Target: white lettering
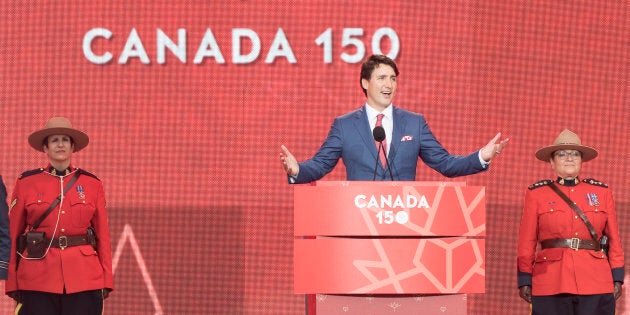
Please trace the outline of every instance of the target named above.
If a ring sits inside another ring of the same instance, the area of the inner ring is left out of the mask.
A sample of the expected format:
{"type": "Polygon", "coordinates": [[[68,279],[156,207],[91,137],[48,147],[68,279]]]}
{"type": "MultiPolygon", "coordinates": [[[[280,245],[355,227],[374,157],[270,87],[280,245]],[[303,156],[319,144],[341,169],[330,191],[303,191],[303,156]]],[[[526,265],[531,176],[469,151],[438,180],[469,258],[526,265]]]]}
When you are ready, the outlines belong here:
{"type": "Polygon", "coordinates": [[[381,41],[383,38],[387,38],[390,40],[391,46],[389,53],[386,55],[392,59],[396,58],[400,50],[400,41],[396,33],[393,29],[386,27],[377,30],[374,34],[372,40],[372,51],[376,54],[383,54],[381,47],[381,41]]]}
{"type": "Polygon", "coordinates": [[[326,31],[321,34],[316,38],[315,43],[318,45],[323,45],[324,48],[323,53],[324,57],[323,58],[324,63],[332,63],[332,30],[333,29],[330,28],[326,29],[326,31]]]}
{"type": "Polygon", "coordinates": [[[354,201],[356,208],[368,208],[391,209],[400,208],[400,209],[423,208],[430,208],[430,206],[425,195],[419,197],[412,195],[400,196],[402,195],[373,195],[369,196],[363,195],[356,195],[354,201]]]}
{"type": "Polygon", "coordinates": [[[341,59],[348,63],[355,63],[360,62],[363,58],[365,54],[365,46],[363,42],[357,37],[361,37],[363,34],[363,29],[359,28],[344,28],[342,35],[342,47],[352,46],[356,48],[349,50],[353,50],[356,52],[353,54],[349,54],[344,51],[341,55],[341,59]]]}
{"type": "Polygon", "coordinates": [[[371,208],[381,208],[383,207],[379,207],[379,205],[374,195],[372,195],[369,199],[367,206],[371,208]]]}
{"type": "Polygon", "coordinates": [[[118,64],[127,64],[129,57],[135,57],[140,58],[141,63],[145,64],[149,64],[150,62],[149,58],[137,32],[134,27],[131,31],[121,54],[118,60],[118,64]]]}
{"type": "Polygon", "coordinates": [[[412,195],[407,195],[406,202],[406,203],[410,209],[411,208],[416,207],[418,204],[418,200],[416,196],[412,195]]]}
{"type": "Polygon", "coordinates": [[[265,60],[265,63],[273,63],[276,57],[286,57],[289,63],[296,63],[296,59],[289,43],[283,30],[280,28],[277,32],[268,54],[265,60]]]}
{"type": "Polygon", "coordinates": [[[430,207],[430,206],[425,196],[423,195],[422,195],[419,202],[417,206],[417,208],[424,208],[429,209],[430,207]]]}
{"type": "Polygon", "coordinates": [[[364,195],[357,195],[355,198],[355,206],[358,208],[364,208],[366,207],[366,203],[365,202],[366,196],[364,195]]]}
{"type": "MultiPolygon", "coordinates": [[[[380,198],[380,204],[379,202],[380,208],[386,208],[384,207],[391,208],[392,208],[392,197],[391,195],[387,195],[385,196],[381,195],[380,198]]],[[[376,197],[374,196],[371,197],[375,199],[375,203],[376,201],[376,197]]]]}
{"type": "MultiPolygon", "coordinates": [[[[188,59],[188,46],[187,30],[183,28],[177,29],[177,40],[172,39],[160,28],[156,28],[155,56],[150,58],[140,36],[135,28],[131,29],[120,52],[117,57],[115,50],[105,45],[113,43],[118,37],[107,28],[95,27],[86,32],[83,38],[82,46],[83,54],[89,62],[100,65],[108,63],[117,58],[118,64],[127,64],[133,57],[143,64],[151,64],[153,57],[158,64],[166,64],[167,49],[182,63],[186,64],[188,59]],[[105,46],[100,42],[95,46],[98,39],[104,39],[105,46]]],[[[398,35],[391,27],[381,27],[375,31],[371,38],[364,38],[365,32],[363,28],[345,28],[341,29],[340,60],[346,63],[357,63],[364,59],[366,52],[366,44],[370,44],[374,54],[384,53],[382,48],[389,48],[388,56],[393,59],[400,53],[401,45],[398,35]]],[[[262,43],[260,36],[253,30],[249,28],[232,28],[231,33],[232,64],[248,64],[253,63],[261,57],[262,43]]],[[[297,60],[292,46],[283,28],[278,28],[263,61],[267,64],[271,64],[283,58],[290,64],[296,64],[297,60]]],[[[202,64],[205,57],[214,58],[218,65],[226,62],[219,44],[210,28],[207,28],[199,43],[194,58],[194,64],[202,64]]],[[[327,28],[325,32],[321,33],[315,41],[316,45],[323,46],[323,62],[328,64],[333,62],[333,45],[336,32],[331,28],[327,28]]],[[[300,47],[306,51],[311,51],[306,47],[300,47]]],[[[395,198],[390,201],[396,203],[395,198]]]]}
{"type": "Polygon", "coordinates": [[[404,208],[405,206],[401,197],[400,196],[396,196],[394,203],[392,207],[395,208],[404,208]]]}
{"type": "Polygon", "coordinates": [[[109,62],[113,57],[112,53],[106,51],[104,54],[100,55],[95,54],[92,49],[92,43],[97,37],[101,37],[106,39],[110,39],[113,33],[109,30],[104,28],[94,28],[87,32],[84,37],[83,42],[83,53],[87,60],[93,63],[98,64],[104,64],[109,62]]]}
{"type": "Polygon", "coordinates": [[[224,64],[225,60],[222,54],[214,36],[211,30],[208,27],[204,36],[195,56],[194,61],[195,64],[200,64],[203,60],[204,57],[213,57],[218,64],[224,64]]]}
{"type": "Polygon", "coordinates": [[[165,55],[166,53],[165,51],[167,47],[182,63],[186,63],[186,29],[178,29],[178,44],[175,44],[161,29],[157,29],[157,39],[156,43],[157,49],[157,64],[164,64],[166,59],[165,55]]]}
{"type": "Polygon", "coordinates": [[[259,55],[261,48],[261,42],[259,37],[253,30],[244,28],[237,28],[232,30],[232,60],[234,64],[244,64],[253,62],[259,55]],[[241,47],[241,39],[248,38],[251,42],[252,46],[252,50],[246,55],[242,54],[241,47]]]}

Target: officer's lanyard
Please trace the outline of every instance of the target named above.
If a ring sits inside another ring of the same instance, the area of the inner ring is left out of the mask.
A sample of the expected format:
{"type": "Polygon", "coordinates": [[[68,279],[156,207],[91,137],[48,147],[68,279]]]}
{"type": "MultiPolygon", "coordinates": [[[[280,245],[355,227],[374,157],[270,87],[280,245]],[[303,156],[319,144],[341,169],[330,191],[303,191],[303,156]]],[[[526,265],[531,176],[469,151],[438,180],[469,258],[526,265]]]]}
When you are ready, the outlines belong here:
{"type": "Polygon", "coordinates": [[[80,174],[81,173],[77,170],[74,176],[73,176],[65,187],[62,193],[54,200],[46,211],[46,212],[41,215],[33,225],[32,224],[31,230],[37,229],[39,226],[43,221],[50,213],[56,206],[58,204],[65,194],[72,186],[76,181],[78,178],[80,174]]]}

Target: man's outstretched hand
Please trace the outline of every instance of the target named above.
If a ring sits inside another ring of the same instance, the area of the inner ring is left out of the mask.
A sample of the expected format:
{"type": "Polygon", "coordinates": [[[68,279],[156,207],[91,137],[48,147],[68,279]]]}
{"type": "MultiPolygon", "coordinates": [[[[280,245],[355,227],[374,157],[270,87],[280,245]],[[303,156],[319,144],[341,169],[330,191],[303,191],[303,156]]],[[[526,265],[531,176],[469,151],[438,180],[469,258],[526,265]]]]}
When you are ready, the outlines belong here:
{"type": "Polygon", "coordinates": [[[282,152],[280,152],[280,159],[283,167],[285,171],[289,176],[293,176],[293,177],[297,176],[299,170],[299,166],[297,161],[295,158],[287,148],[283,145],[281,145],[282,152]]]}
{"type": "Polygon", "coordinates": [[[501,138],[501,133],[498,133],[490,142],[480,150],[481,157],[484,161],[489,162],[493,158],[501,153],[503,149],[507,144],[510,138],[503,139],[499,142],[501,138]]]}

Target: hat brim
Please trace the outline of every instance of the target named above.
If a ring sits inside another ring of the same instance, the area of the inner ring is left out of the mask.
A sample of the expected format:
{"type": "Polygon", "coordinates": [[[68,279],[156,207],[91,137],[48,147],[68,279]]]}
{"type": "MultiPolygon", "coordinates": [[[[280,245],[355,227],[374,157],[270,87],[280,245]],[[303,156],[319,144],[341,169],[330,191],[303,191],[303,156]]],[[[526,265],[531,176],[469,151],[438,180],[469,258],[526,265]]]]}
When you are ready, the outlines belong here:
{"type": "Polygon", "coordinates": [[[582,153],[581,161],[584,162],[590,161],[598,156],[598,151],[591,147],[581,145],[571,144],[563,144],[561,145],[554,145],[542,148],[537,151],[535,155],[539,160],[546,162],[550,161],[552,156],[553,152],[560,150],[576,150],[582,153]]]}
{"type": "Polygon", "coordinates": [[[59,127],[60,128],[48,128],[37,131],[33,133],[29,136],[28,141],[31,147],[38,151],[44,152],[43,149],[43,142],[46,137],[53,135],[57,135],[61,134],[70,136],[73,140],[74,146],[74,152],[80,151],[88,145],[89,141],[89,137],[84,133],[80,131],[75,129],[59,127]]]}

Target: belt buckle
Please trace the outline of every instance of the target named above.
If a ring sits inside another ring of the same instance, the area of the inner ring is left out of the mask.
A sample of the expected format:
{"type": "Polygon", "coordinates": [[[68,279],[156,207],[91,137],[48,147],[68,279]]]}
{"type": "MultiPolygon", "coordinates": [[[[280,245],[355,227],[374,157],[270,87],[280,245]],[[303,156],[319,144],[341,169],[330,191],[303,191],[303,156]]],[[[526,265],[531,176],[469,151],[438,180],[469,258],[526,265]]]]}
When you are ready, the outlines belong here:
{"type": "Polygon", "coordinates": [[[68,247],[67,237],[65,236],[60,236],[58,239],[59,243],[59,247],[62,251],[63,250],[67,247],[68,247]]]}
{"type": "Polygon", "coordinates": [[[569,248],[570,248],[577,251],[579,249],[580,241],[582,241],[578,238],[571,238],[571,242],[569,248]]]}

